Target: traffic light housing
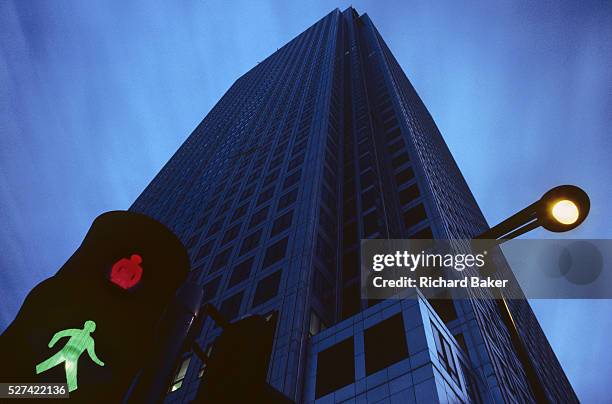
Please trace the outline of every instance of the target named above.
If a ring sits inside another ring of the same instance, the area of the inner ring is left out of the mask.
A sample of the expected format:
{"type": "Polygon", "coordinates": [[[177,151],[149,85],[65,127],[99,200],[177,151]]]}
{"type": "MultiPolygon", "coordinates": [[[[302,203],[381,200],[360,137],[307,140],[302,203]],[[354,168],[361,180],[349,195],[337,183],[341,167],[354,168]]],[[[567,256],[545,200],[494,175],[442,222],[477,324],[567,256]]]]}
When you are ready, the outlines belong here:
{"type": "Polygon", "coordinates": [[[175,295],[177,289],[184,281],[189,270],[189,259],[186,251],[178,238],[162,224],[144,215],[125,211],[114,211],[103,214],[96,218],[81,245],[55,275],[39,284],[29,293],[15,319],[0,337],[0,382],[65,382],[69,379],[68,352],[77,368],[76,375],[77,387],[70,393],[71,398],[89,401],[117,402],[122,399],[132,380],[150,352],[157,324],[165,308],[175,295]],[[92,360],[95,355],[100,362],[92,360]]]}
{"type": "Polygon", "coordinates": [[[195,402],[208,403],[230,403],[263,402],[274,404],[287,404],[293,402],[269,385],[266,381],[268,369],[275,331],[277,314],[275,313],[267,318],[260,315],[252,315],[233,323],[221,322],[223,330],[220,336],[214,341],[211,358],[203,358],[206,362],[206,369],[195,402]]]}

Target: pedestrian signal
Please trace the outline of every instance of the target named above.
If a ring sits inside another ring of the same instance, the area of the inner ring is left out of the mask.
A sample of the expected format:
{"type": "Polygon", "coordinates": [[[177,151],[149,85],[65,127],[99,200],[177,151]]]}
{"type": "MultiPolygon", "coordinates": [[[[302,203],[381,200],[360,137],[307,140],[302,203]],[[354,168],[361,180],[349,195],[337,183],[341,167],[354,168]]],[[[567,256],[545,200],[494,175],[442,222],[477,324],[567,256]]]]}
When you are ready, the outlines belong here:
{"type": "Polygon", "coordinates": [[[140,255],[134,254],[129,259],[123,258],[116,262],[112,267],[110,274],[110,278],[111,282],[123,289],[130,289],[139,283],[142,276],[143,268],[139,265],[142,263],[142,259],[140,255]]]}
{"type": "Polygon", "coordinates": [[[86,351],[93,362],[103,367],[104,363],[96,356],[94,345],[94,340],[90,334],[95,330],[96,326],[94,321],[89,320],[85,322],[83,329],[68,329],[57,332],[47,346],[51,349],[61,338],[70,337],[62,349],[46,360],[36,365],[36,373],[39,374],[46,371],[51,368],[63,363],[66,375],[66,380],[69,392],[75,391],[78,387],[77,379],[78,363],[80,356],[86,351]]]}
{"type": "Polygon", "coordinates": [[[169,303],[174,299],[177,289],[184,281],[189,269],[189,259],[185,249],[177,237],[162,224],[144,215],[125,211],[115,211],[103,214],[96,218],[81,245],[55,275],[37,285],[28,295],[15,319],[0,337],[0,382],[42,382],[67,383],[71,399],[84,402],[121,402],[136,375],[150,354],[158,322],[169,303]]]}

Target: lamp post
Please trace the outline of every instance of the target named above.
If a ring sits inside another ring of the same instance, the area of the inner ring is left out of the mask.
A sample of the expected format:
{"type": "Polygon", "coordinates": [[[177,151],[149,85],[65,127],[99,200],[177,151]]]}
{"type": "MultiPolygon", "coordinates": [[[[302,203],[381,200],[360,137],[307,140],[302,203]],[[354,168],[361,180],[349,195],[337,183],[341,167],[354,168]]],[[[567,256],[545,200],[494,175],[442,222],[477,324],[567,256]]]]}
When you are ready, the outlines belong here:
{"type": "MultiPolygon", "coordinates": [[[[590,211],[590,201],[588,196],[581,188],[571,185],[563,185],[551,189],[538,200],[495,226],[475,237],[477,239],[496,240],[500,244],[541,226],[546,229],[553,232],[564,232],[574,229],[584,221],[590,211]]],[[[538,403],[544,403],[549,401],[538,377],[536,369],[520,336],[517,325],[513,317],[507,302],[499,289],[499,297],[495,299],[502,318],[509,332],[511,340],[525,371],[530,386],[538,403]]]]}
{"type": "Polygon", "coordinates": [[[475,237],[477,239],[501,240],[500,243],[516,237],[541,226],[552,232],[564,232],[574,229],[584,221],[590,211],[590,201],[588,196],[581,188],[571,185],[563,185],[551,189],[547,192],[537,201],[511,216],[495,226],[475,237]]]}

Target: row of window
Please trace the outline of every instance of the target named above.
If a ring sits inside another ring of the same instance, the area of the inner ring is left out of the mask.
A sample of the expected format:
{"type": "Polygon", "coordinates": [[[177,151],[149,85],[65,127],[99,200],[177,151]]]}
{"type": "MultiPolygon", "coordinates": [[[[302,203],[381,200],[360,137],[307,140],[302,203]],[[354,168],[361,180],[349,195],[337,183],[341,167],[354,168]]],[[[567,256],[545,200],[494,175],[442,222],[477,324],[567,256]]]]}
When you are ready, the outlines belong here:
{"type": "MultiPolygon", "coordinates": [[[[274,237],[288,229],[292,225],[293,211],[289,211],[279,216],[273,223],[270,232],[270,238],[274,237]]],[[[256,248],[259,244],[263,233],[263,229],[259,229],[244,238],[239,250],[239,256],[244,255],[256,248]]],[[[212,261],[209,267],[209,273],[211,274],[216,272],[227,265],[232,254],[234,247],[230,246],[217,254],[212,261]]],[[[263,269],[272,264],[272,260],[277,258],[276,256],[278,248],[276,246],[282,243],[286,248],[287,236],[282,240],[274,244],[267,249],[263,265],[263,269]]],[[[227,230],[222,240],[222,245],[227,243],[232,240],[238,235],[241,224],[238,224],[227,230]]],[[[209,254],[214,244],[215,240],[211,240],[200,248],[197,259],[201,258],[209,254]]]]}
{"type": "MultiPolygon", "coordinates": [[[[250,257],[234,266],[228,282],[227,289],[229,289],[241,283],[249,278],[251,274],[254,261],[254,257],[250,257]]],[[[284,258],[287,250],[288,237],[278,241],[267,248],[263,260],[262,269],[269,267],[284,258]]],[[[222,275],[220,275],[207,282],[204,286],[204,301],[208,301],[214,298],[218,291],[222,279],[222,275]]]]}
{"type": "MultiPolygon", "coordinates": [[[[291,188],[299,181],[301,174],[300,167],[306,158],[304,152],[308,142],[307,136],[314,109],[314,100],[321,63],[316,62],[323,54],[315,47],[311,47],[304,56],[304,44],[310,43],[315,35],[321,35],[321,25],[315,29],[311,29],[291,42],[292,47],[285,47],[275,55],[281,56],[269,58],[247,74],[233,86],[234,91],[227,92],[234,94],[239,86],[244,94],[244,78],[248,76],[249,82],[256,81],[253,75],[265,70],[270,71],[271,67],[263,65],[271,61],[292,60],[293,72],[289,75],[276,74],[275,77],[282,76],[286,77],[290,83],[300,83],[291,107],[297,112],[296,100],[302,101],[301,91],[308,79],[299,80],[297,74],[303,72],[302,67],[314,63],[320,67],[314,74],[299,125],[297,138],[293,147],[287,167],[288,174],[283,183],[283,189],[290,189],[278,200],[277,209],[279,215],[272,224],[270,230],[270,238],[281,234],[292,225],[294,211],[286,211],[297,199],[298,187],[291,188]]],[[[235,210],[223,234],[220,247],[228,244],[241,234],[240,229],[244,225],[249,229],[255,229],[268,219],[271,213],[271,206],[263,206],[274,197],[273,183],[279,180],[280,174],[279,166],[283,163],[288,142],[287,137],[291,134],[296,113],[289,114],[286,124],[286,132],[278,141],[279,145],[273,150],[266,176],[262,180],[262,190],[255,203],[255,211],[246,223],[231,225],[247,214],[249,203],[244,203],[235,210]]],[[[209,217],[220,217],[230,210],[239,187],[238,182],[227,188],[225,182],[209,192],[215,196],[225,192],[226,198],[219,206],[219,198],[208,203],[204,210],[208,213],[198,220],[196,228],[201,230],[207,223],[209,217]]],[[[258,281],[253,296],[252,307],[260,306],[277,295],[282,271],[277,271],[258,281]]],[[[227,288],[231,288],[245,281],[252,275],[255,258],[250,257],[235,265],[229,277],[227,288]]],[[[287,249],[288,236],[267,247],[262,262],[262,268],[269,267],[284,257],[287,249]]],[[[221,303],[220,310],[229,320],[237,316],[245,294],[244,290],[233,294],[221,303]]],[[[232,248],[227,248],[215,255],[211,263],[211,272],[215,272],[226,266],[231,255],[232,248]]],[[[260,228],[245,237],[240,247],[241,254],[250,251],[258,245],[262,235],[260,228]]],[[[266,152],[255,163],[247,182],[254,183],[259,180],[261,169],[267,158],[268,148],[264,145],[258,148],[266,152]]],[[[204,286],[205,300],[209,300],[217,294],[223,276],[217,276],[204,286]]],[[[178,367],[171,390],[173,391],[180,387],[189,364],[190,356],[178,367]]],[[[269,133],[274,133],[277,124],[283,116],[287,102],[280,102],[281,106],[273,117],[269,133]]],[[[214,241],[207,241],[195,255],[199,260],[213,252],[214,241]]],[[[224,230],[224,221],[218,220],[207,229],[206,239],[224,230]]],[[[251,159],[246,157],[239,168],[235,178],[242,180],[242,175],[251,159]]],[[[253,196],[255,187],[248,187],[239,196],[242,201],[253,196]]],[[[199,234],[188,241],[188,247],[194,247],[197,243],[199,234]]],[[[289,88],[283,96],[286,101],[291,92],[289,88]]],[[[277,85],[285,85],[281,80],[276,80],[277,85]]],[[[327,23],[324,36],[329,28],[327,23]]],[[[227,103],[221,103],[225,109],[227,103]]],[[[245,119],[245,127],[249,119],[245,119]]],[[[202,368],[199,377],[203,374],[202,368]]]]}
{"type": "MultiPolygon", "coordinates": [[[[273,237],[289,228],[292,222],[293,214],[293,210],[282,214],[274,220],[270,233],[270,237],[273,237]]],[[[244,237],[240,249],[240,256],[257,247],[260,241],[263,231],[261,228],[244,237]]],[[[281,211],[296,202],[298,192],[298,188],[294,188],[280,197],[277,206],[277,211],[281,211]]],[[[220,247],[234,240],[241,233],[242,223],[238,223],[229,228],[225,231],[221,240],[220,247]]],[[[270,206],[267,206],[255,212],[251,217],[248,227],[249,229],[257,226],[267,219],[270,206]]],[[[200,247],[194,257],[194,262],[197,262],[207,256],[211,253],[216,242],[215,238],[209,240],[200,247]]],[[[212,224],[206,237],[214,236],[224,225],[225,217],[212,224]]],[[[239,207],[235,212],[230,221],[230,223],[241,218],[246,210],[246,207],[239,207]]],[[[188,247],[195,243],[193,240],[188,243],[188,247]]],[[[215,259],[225,252],[229,258],[229,254],[224,251],[218,255],[215,259]]],[[[219,257],[220,262],[224,259],[219,257]]],[[[198,238],[197,234],[194,238],[198,238]]]]}
{"type": "MultiPolygon", "coordinates": [[[[405,336],[404,323],[401,312],[364,330],[364,344],[366,377],[388,367],[395,363],[405,359],[409,356],[409,351],[405,336]]],[[[315,397],[319,398],[345,386],[355,382],[355,361],[354,338],[350,337],[318,353],[317,358],[316,381],[315,397]]]]}

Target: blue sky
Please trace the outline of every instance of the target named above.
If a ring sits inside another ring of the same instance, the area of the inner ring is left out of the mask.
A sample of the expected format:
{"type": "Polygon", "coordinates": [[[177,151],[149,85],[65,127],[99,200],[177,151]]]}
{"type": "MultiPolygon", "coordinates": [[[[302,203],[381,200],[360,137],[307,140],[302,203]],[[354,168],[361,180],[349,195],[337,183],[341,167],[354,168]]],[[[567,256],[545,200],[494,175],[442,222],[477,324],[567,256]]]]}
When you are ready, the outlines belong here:
{"type": "MultiPolygon", "coordinates": [[[[79,244],[94,217],[106,210],[126,209],[235,79],[335,7],[345,8],[350,2],[312,1],[302,2],[150,1],[134,2],[66,1],[0,1],[0,329],[7,327],[30,288],[59,269],[79,244]]],[[[510,2],[352,1],[359,13],[368,12],[431,112],[491,225],[537,199],[545,190],[565,182],[582,186],[591,196],[592,212],[584,225],[562,237],[589,238],[612,238],[612,222],[605,210],[612,195],[612,135],[612,2],[510,2]]],[[[612,301],[532,301],[535,311],[573,385],[584,402],[609,402],[608,383],[612,376],[612,354],[609,341],[612,330],[612,301]]],[[[552,237],[542,231],[535,231],[529,237],[552,237]]]]}

